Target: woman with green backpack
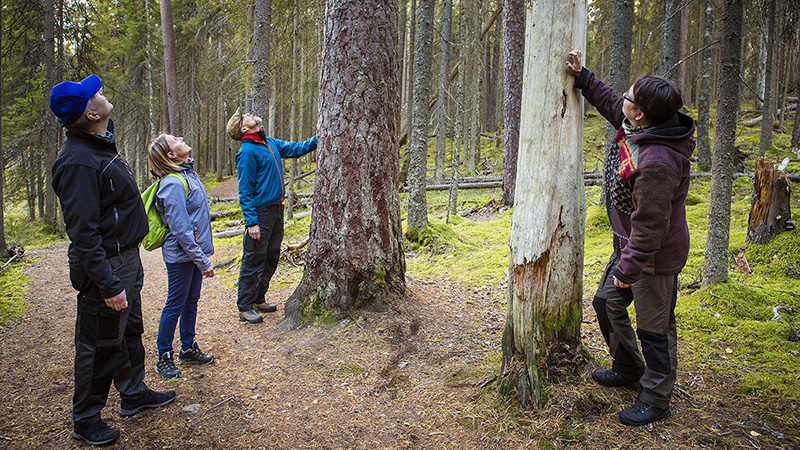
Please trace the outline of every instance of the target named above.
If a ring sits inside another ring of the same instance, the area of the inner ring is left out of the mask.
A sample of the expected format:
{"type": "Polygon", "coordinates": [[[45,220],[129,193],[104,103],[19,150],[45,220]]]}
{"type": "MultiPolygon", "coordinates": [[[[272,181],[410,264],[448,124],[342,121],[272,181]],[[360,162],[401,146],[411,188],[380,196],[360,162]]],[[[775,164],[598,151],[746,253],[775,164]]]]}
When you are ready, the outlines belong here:
{"type": "Polygon", "coordinates": [[[178,361],[183,363],[206,364],[213,362],[213,356],[202,352],[194,340],[197,306],[200,295],[203,277],[214,277],[214,270],[208,258],[214,253],[209,210],[205,188],[193,168],[193,161],[188,157],[192,149],[181,138],[161,133],[150,146],[148,153],[148,164],[153,174],[159,177],[154,204],[168,230],[163,242],[162,255],[168,273],[168,293],[160,320],[157,342],[159,356],[156,367],[157,372],[166,379],[180,378],[181,373],[174,363],[173,343],[176,326],[180,318],[180,333],[181,349],[178,355],[178,361]]]}

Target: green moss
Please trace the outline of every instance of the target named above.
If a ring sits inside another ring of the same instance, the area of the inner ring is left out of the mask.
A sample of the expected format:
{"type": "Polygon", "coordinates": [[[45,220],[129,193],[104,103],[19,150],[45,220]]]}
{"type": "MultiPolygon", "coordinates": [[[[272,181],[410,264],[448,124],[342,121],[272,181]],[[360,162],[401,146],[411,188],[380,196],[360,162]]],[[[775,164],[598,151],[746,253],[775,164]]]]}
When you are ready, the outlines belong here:
{"type": "Polygon", "coordinates": [[[314,292],[314,293],[302,301],[299,308],[301,315],[301,322],[305,324],[320,327],[333,326],[336,322],[333,313],[325,308],[318,292],[314,292]]]}
{"type": "Polygon", "coordinates": [[[16,263],[8,267],[0,276],[0,328],[4,327],[7,323],[19,317],[25,311],[27,304],[24,293],[31,278],[25,275],[25,269],[28,265],[24,263],[16,263]]]}

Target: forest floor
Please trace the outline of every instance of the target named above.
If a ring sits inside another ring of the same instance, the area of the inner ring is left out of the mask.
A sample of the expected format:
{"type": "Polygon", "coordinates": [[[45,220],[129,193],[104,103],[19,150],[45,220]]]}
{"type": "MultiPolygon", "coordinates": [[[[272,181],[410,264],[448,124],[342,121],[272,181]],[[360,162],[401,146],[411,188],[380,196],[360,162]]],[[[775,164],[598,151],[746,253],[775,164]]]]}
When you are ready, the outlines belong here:
{"type": "MultiPolygon", "coordinates": [[[[370,312],[327,328],[303,327],[290,331],[277,331],[292,285],[269,290],[267,300],[280,306],[259,325],[239,323],[236,310],[235,269],[204,281],[197,323],[197,341],[203,350],[214,354],[215,362],[208,366],[180,366],[184,377],[168,383],[155,372],[157,326],[166,291],[166,271],[159,252],[141,251],[146,278],[142,292],[147,385],[158,391],[176,389],[177,400],[164,408],[145,411],[129,419],[118,416],[119,396],[113,388],[102,419],[122,432],[120,440],[109,448],[144,449],[510,449],[515,448],[600,449],[800,449],[800,431],[781,428],[758,412],[767,408],[775,415],[798,415],[798,405],[793,401],[767,406],[736,399],[737,379],[680,369],[671,418],[648,427],[632,428],[619,424],[617,413],[636,399],[634,390],[601,388],[590,380],[590,369],[610,364],[591,306],[593,286],[585,286],[583,341],[595,360],[580,377],[551,386],[549,403],[540,411],[520,411],[500,401],[494,381],[500,367],[500,345],[506,309],[495,293],[407,275],[408,296],[393,303],[384,313],[370,312]]],[[[75,294],[69,283],[65,242],[28,251],[28,311],[0,331],[0,449],[62,449],[87,447],[70,437],[75,294]]],[[[216,262],[235,256],[235,250],[223,250],[212,258],[216,262]]]]}

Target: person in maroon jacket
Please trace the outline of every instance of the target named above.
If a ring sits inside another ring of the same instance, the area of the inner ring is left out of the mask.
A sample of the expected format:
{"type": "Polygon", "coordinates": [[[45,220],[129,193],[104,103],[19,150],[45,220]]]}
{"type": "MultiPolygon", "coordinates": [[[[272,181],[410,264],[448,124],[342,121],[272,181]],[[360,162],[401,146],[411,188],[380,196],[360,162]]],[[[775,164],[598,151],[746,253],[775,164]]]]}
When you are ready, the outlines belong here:
{"type": "Polygon", "coordinates": [[[572,50],[566,68],[576,79],[574,86],[618,130],[614,145],[606,152],[604,162],[604,197],[614,239],[614,250],[593,301],[599,324],[613,361],[612,369],[597,369],[592,372],[593,379],[604,387],[629,386],[640,389],[636,402],[620,412],[619,418],[623,424],[639,426],[669,417],[671,397],[677,374],[677,330],[674,312],[678,289],[678,275],[686,263],[689,247],[689,234],[685,213],[685,202],[689,186],[690,158],[695,146],[693,119],[679,111],[683,105],[681,94],[671,82],[659,76],[641,75],[621,98],[581,64],[581,51],[572,50]],[[638,329],[634,332],[627,310],[633,301],[638,329]],[[642,348],[641,353],[637,343],[637,334],[642,348]]]}

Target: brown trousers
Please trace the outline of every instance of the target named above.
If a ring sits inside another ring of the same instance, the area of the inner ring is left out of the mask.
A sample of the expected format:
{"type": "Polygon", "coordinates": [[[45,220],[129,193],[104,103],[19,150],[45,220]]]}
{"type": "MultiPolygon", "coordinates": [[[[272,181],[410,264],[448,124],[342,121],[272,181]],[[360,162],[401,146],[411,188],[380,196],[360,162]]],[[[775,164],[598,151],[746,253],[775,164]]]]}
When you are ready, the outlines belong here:
{"type": "Polygon", "coordinates": [[[595,296],[593,304],[601,330],[613,360],[613,370],[625,376],[640,377],[641,389],[639,399],[649,405],[659,408],[666,408],[670,402],[677,374],[677,330],[674,312],[677,298],[678,284],[677,274],[667,275],[652,275],[646,274],[630,288],[621,289],[614,285],[613,271],[618,261],[617,254],[612,254],[595,296]],[[628,312],[628,305],[634,304],[637,328],[635,334],[628,312]],[[641,353],[637,342],[637,335],[641,346],[641,353]]]}

